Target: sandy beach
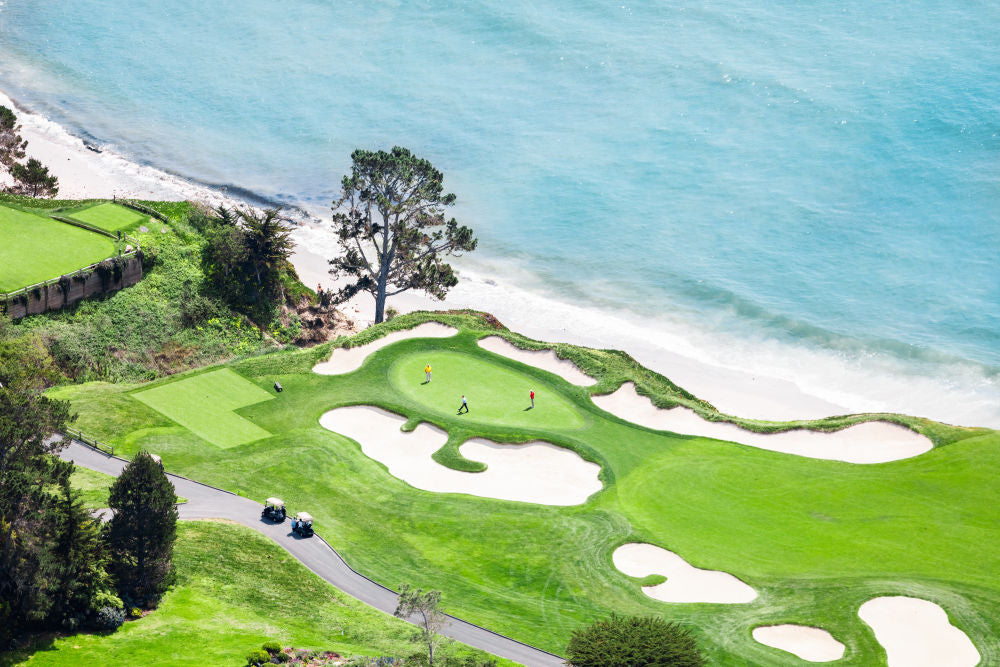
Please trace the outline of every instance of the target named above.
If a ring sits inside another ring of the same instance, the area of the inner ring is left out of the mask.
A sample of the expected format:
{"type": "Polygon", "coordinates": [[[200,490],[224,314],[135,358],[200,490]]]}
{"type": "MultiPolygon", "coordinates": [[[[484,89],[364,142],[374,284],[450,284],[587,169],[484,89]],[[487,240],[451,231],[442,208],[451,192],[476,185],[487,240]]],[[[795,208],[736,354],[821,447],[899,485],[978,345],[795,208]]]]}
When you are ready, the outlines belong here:
{"type": "MultiPolygon", "coordinates": [[[[619,314],[595,310],[493,279],[508,273],[482,274],[480,264],[471,269],[459,260],[462,280],[444,303],[413,292],[394,297],[390,305],[402,313],[417,309],[470,308],[492,312],[508,327],[539,340],[567,342],[594,347],[623,349],[642,363],[728,413],[749,418],[781,420],[810,418],[869,411],[893,411],[914,413],[964,425],[998,426],[981,417],[988,409],[981,406],[953,405],[927,397],[927,381],[887,389],[875,398],[833,389],[825,390],[823,369],[798,368],[804,374],[812,374],[810,388],[805,390],[798,381],[742,368],[721,354],[714,358],[681,334],[619,314]]],[[[59,178],[61,198],[122,197],[174,200],[191,199],[214,205],[244,203],[231,195],[128,160],[110,150],[94,151],[62,127],[38,115],[28,113],[0,91],[0,104],[15,108],[30,155],[39,159],[59,178]]],[[[300,219],[293,235],[297,245],[292,260],[303,281],[310,286],[336,287],[328,272],[326,252],[333,247],[330,232],[322,227],[319,219],[300,219]]],[[[362,294],[341,308],[347,315],[364,325],[373,319],[373,300],[362,294]]]]}

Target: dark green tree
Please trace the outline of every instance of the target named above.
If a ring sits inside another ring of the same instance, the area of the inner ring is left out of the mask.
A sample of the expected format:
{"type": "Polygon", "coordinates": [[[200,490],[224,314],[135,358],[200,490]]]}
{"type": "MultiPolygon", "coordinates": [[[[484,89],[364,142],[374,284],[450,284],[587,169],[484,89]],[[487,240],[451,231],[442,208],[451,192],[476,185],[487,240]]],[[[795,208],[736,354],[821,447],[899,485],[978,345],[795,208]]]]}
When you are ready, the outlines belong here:
{"type": "Polygon", "coordinates": [[[407,584],[403,584],[400,589],[397,607],[394,612],[395,616],[412,622],[420,629],[413,639],[427,647],[427,665],[434,665],[435,650],[443,638],[439,633],[446,621],[446,615],[439,610],[441,591],[424,591],[420,589],[414,589],[407,584]]]}
{"type": "Polygon", "coordinates": [[[176,532],[177,514],[174,489],[160,465],[146,452],[140,451],[123,470],[110,489],[109,505],[114,511],[114,516],[108,526],[108,542],[111,553],[111,570],[120,593],[139,605],[152,606],[173,581],[172,555],[176,532]]]}
{"type": "Polygon", "coordinates": [[[17,391],[38,392],[58,382],[62,375],[51,356],[41,337],[34,333],[20,333],[5,316],[0,315],[0,387],[6,387],[17,391]]]}
{"type": "Polygon", "coordinates": [[[657,617],[618,616],[613,614],[610,618],[598,621],[583,629],[575,631],[572,635],[566,652],[567,664],[576,667],[702,667],[707,664],[699,649],[695,638],[689,629],[657,617]]]}
{"type": "Polygon", "coordinates": [[[18,134],[21,128],[13,111],[7,107],[0,105],[0,166],[9,169],[17,161],[25,157],[25,149],[28,143],[18,134]]]}
{"type": "Polygon", "coordinates": [[[357,150],[353,152],[351,173],[342,179],[342,196],[334,203],[333,220],[344,255],[330,261],[330,274],[337,279],[344,278],[351,281],[336,294],[335,301],[342,302],[363,291],[371,294],[375,301],[375,323],[384,321],[386,298],[411,289],[421,290],[441,300],[458,281],[453,268],[441,258],[474,250],[478,244],[471,229],[445,217],[445,209],[455,203],[456,195],[443,192],[443,174],[428,161],[417,157],[405,148],[395,147],[389,152],[357,150]]]}
{"type": "Polygon", "coordinates": [[[245,243],[247,251],[248,270],[256,293],[251,292],[253,302],[272,302],[277,298],[283,301],[284,296],[281,290],[281,274],[288,264],[288,260],[295,246],[290,237],[291,230],[286,217],[282,216],[279,209],[266,209],[260,212],[248,207],[238,209],[237,214],[245,234],[245,243]]]}
{"type": "Polygon", "coordinates": [[[288,221],[277,209],[256,210],[246,207],[235,210],[220,207],[211,214],[201,214],[196,224],[207,240],[202,252],[202,264],[212,289],[232,306],[259,322],[267,322],[273,317],[276,306],[285,301],[284,280],[292,271],[288,260],[293,249],[288,221]]]}
{"type": "MultiPolygon", "coordinates": [[[[51,485],[58,482],[62,471],[55,456],[64,446],[61,441],[48,437],[55,432],[61,431],[70,420],[69,402],[51,400],[35,390],[5,387],[0,389],[0,642],[7,640],[28,625],[44,622],[52,606],[53,582],[43,579],[42,560],[53,536],[50,512],[52,505],[51,485]]],[[[34,387],[39,383],[25,381],[25,386],[34,387]]]]}
{"type": "Polygon", "coordinates": [[[33,196],[54,197],[58,192],[58,177],[49,174],[49,169],[36,159],[30,158],[26,164],[15,163],[11,165],[10,172],[16,183],[13,189],[17,193],[33,196]]]}
{"type": "Polygon", "coordinates": [[[53,607],[49,614],[50,623],[71,631],[83,626],[105,605],[120,608],[121,603],[114,594],[111,579],[106,570],[108,559],[107,548],[102,538],[100,527],[85,506],[78,491],[72,489],[69,479],[74,466],[71,462],[58,461],[61,471],[57,494],[49,513],[52,538],[42,563],[43,577],[52,589],[53,607]]]}

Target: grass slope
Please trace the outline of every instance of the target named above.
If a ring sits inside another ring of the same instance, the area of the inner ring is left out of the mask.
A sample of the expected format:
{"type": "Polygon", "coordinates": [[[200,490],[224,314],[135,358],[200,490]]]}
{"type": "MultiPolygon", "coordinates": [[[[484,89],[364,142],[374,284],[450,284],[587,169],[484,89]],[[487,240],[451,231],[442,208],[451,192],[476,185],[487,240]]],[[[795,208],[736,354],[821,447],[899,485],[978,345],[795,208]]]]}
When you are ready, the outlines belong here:
{"type": "Polygon", "coordinates": [[[69,217],[109,232],[114,232],[138,226],[142,223],[148,221],[148,217],[134,210],[112,203],[104,203],[71,212],[69,217]]]}
{"type": "Polygon", "coordinates": [[[855,612],[864,599],[883,594],[915,595],[940,603],[976,644],[986,664],[1000,663],[1000,526],[994,517],[1000,494],[994,475],[1000,466],[1000,433],[986,429],[965,429],[900,415],[884,416],[930,436],[936,448],[917,458],[872,466],[808,459],[713,440],[653,431],[632,425],[595,408],[588,394],[611,391],[630,378],[659,404],[686,404],[712,419],[735,421],[762,431],[798,427],[837,428],[881,415],[854,415],[810,422],[777,423],[742,420],[725,415],[618,352],[561,346],[556,349],[600,381],[593,389],[574,386],[544,371],[480,350],[476,338],[496,333],[526,347],[539,346],[474,314],[416,314],[355,335],[353,345],[433,317],[462,330],[454,338],[406,340],[382,349],[353,374],[321,377],[309,369],[329,352],[329,346],[252,358],[228,366],[265,391],[278,379],[286,390],[275,398],[239,409],[239,415],[275,435],[230,449],[208,448],[198,435],[146,407],[128,393],[147,387],[99,385],[61,388],[55,395],[72,399],[83,429],[114,441],[126,454],[142,447],[160,454],[171,470],[259,499],[280,494],[292,510],[307,509],[316,517],[318,530],[359,570],[390,587],[405,582],[443,590],[448,610],[490,628],[561,653],[572,630],[607,613],[657,614],[695,626],[714,665],[796,665],[795,656],[753,642],[750,632],[755,625],[790,622],[824,627],[848,647],[841,665],[885,665],[885,654],[855,612]],[[473,435],[514,442],[542,439],[573,449],[601,465],[605,489],[581,506],[560,508],[420,491],[409,487],[362,454],[357,444],[318,426],[319,415],[335,406],[370,403],[447,429],[451,438],[438,460],[462,468],[456,446],[473,435]],[[613,549],[628,541],[645,541],[676,551],[695,566],[730,571],[758,590],[760,598],[746,605],[664,604],[644,596],[637,581],[619,573],[610,562],[613,549]],[[470,386],[511,396],[472,418],[455,416],[455,391],[470,386]],[[528,385],[539,394],[539,408],[521,421],[513,416],[528,385]],[[470,359],[460,380],[448,379],[450,362],[470,359]],[[434,364],[434,383],[420,386],[425,360],[434,364]]]}
{"type": "MultiPolygon", "coordinates": [[[[107,665],[240,665],[247,653],[269,638],[295,647],[331,649],[346,655],[410,655],[416,649],[408,640],[413,626],[368,607],[325,583],[272,542],[248,528],[227,523],[201,521],[179,523],[174,561],[179,579],[154,612],[139,620],[130,622],[113,634],[79,634],[63,638],[49,638],[30,650],[0,659],[0,664],[99,666],[107,665]]],[[[448,649],[459,656],[474,653],[470,648],[455,644],[448,649]]]]}
{"type": "Polygon", "coordinates": [[[105,236],[40,215],[0,205],[0,291],[12,291],[22,287],[58,277],[107,258],[115,254],[115,243],[105,236]]]}

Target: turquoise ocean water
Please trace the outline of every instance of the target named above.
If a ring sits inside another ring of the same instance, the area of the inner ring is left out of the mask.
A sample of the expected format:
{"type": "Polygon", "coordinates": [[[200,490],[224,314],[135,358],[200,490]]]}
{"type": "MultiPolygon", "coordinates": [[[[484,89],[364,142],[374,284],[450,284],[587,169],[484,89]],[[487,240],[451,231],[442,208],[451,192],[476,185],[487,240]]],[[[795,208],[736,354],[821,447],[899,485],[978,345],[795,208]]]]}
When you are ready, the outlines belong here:
{"type": "MultiPolygon", "coordinates": [[[[876,356],[900,373],[964,383],[964,400],[988,404],[1000,392],[1000,4],[974,1],[846,2],[570,2],[510,0],[489,3],[224,0],[220,1],[5,0],[0,7],[0,89],[77,133],[133,158],[206,183],[231,185],[324,214],[355,147],[407,146],[441,167],[460,202],[458,214],[480,232],[482,256],[517,267],[518,274],[558,298],[625,310],[644,318],[668,312],[728,336],[818,351],[853,364],[876,356]]],[[[981,413],[1000,422],[1000,406],[981,413]]]]}

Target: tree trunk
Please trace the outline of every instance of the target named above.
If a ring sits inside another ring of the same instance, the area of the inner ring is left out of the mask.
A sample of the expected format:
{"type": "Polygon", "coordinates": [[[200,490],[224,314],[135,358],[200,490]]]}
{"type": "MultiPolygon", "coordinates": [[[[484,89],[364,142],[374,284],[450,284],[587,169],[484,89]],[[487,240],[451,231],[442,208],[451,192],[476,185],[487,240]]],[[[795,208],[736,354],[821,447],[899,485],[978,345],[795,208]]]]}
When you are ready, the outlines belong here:
{"type": "Polygon", "coordinates": [[[378,324],[384,321],[384,312],[386,297],[384,287],[380,287],[375,298],[376,303],[375,308],[375,316],[374,323],[378,324]]]}

